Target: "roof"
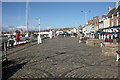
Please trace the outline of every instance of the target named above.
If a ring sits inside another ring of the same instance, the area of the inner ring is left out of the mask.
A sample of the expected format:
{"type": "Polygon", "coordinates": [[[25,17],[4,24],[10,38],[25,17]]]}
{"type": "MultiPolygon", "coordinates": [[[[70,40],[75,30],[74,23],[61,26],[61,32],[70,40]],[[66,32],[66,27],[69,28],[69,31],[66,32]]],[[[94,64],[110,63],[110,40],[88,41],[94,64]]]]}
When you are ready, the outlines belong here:
{"type": "Polygon", "coordinates": [[[117,9],[115,8],[114,8],[109,12],[108,13],[106,17],[110,18],[111,16],[112,18],[112,14],[115,16],[117,16],[117,12],[119,12],[120,15],[120,4],[117,9]]]}
{"type": "Polygon", "coordinates": [[[106,17],[108,17],[109,18],[113,16],[111,15],[115,12],[116,8],[114,8],[109,12],[108,13],[106,17]]]}
{"type": "Polygon", "coordinates": [[[114,11],[113,15],[114,13],[114,16],[117,16],[117,12],[119,12],[120,14],[120,6],[114,11]]]}

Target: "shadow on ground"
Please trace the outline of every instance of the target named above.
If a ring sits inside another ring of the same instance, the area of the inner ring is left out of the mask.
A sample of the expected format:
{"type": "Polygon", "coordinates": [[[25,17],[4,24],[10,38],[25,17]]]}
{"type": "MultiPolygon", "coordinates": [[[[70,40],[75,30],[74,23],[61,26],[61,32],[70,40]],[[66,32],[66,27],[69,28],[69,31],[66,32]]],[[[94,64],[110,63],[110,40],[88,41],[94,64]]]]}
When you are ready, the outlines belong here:
{"type": "MultiPolygon", "coordinates": [[[[12,66],[5,68],[2,69],[2,80],[6,80],[12,76],[13,75],[25,65],[27,65],[25,64],[29,62],[24,62],[24,63],[13,65],[15,66],[12,66]]],[[[9,62],[3,64],[3,66],[10,65],[8,64],[13,64],[15,62],[11,61],[7,61],[9,62]]]]}

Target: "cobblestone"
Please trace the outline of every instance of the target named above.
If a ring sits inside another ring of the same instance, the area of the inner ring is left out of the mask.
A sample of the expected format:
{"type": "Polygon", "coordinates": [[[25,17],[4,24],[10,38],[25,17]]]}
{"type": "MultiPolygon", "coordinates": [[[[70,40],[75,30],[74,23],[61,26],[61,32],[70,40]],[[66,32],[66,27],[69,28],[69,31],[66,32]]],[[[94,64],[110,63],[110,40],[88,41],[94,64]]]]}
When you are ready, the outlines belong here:
{"type": "Polygon", "coordinates": [[[43,44],[39,44],[38,46],[37,42],[26,44],[28,45],[25,45],[11,49],[8,52],[8,59],[10,63],[8,65],[4,66],[3,67],[3,78],[45,78],[116,78],[118,74],[118,63],[114,60],[117,60],[113,57],[106,57],[102,55],[101,48],[97,47],[92,47],[88,46],[84,43],[78,43],[78,39],[76,38],[67,37],[63,38],[60,37],[59,39],[58,37],[51,40],[49,39],[45,39],[43,42],[43,44]]]}

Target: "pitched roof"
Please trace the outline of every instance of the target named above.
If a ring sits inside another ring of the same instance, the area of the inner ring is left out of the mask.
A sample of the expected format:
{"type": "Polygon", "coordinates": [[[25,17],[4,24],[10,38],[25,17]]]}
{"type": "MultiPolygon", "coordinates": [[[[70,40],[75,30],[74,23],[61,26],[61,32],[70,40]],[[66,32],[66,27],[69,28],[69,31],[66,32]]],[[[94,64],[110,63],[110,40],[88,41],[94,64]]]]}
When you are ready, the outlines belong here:
{"type": "Polygon", "coordinates": [[[114,8],[109,12],[108,13],[106,17],[108,17],[109,18],[113,16],[111,15],[115,12],[116,8],[114,8]]]}
{"type": "Polygon", "coordinates": [[[120,6],[114,11],[113,15],[114,13],[114,16],[116,16],[118,11],[120,14],[120,6]]]}
{"type": "Polygon", "coordinates": [[[115,17],[116,16],[118,11],[120,15],[120,6],[116,9],[117,8],[113,8],[110,12],[109,11],[106,17],[110,18],[111,16],[112,18],[112,13],[115,17]]]}

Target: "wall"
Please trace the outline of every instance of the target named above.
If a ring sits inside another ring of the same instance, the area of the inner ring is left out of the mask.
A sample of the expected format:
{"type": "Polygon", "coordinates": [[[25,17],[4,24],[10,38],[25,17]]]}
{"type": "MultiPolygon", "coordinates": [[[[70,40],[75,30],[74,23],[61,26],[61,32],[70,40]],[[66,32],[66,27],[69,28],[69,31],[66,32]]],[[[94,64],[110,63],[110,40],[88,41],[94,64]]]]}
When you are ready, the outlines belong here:
{"type": "Polygon", "coordinates": [[[116,24],[117,20],[117,16],[114,16],[114,26],[117,26],[117,22],[116,24]]]}

